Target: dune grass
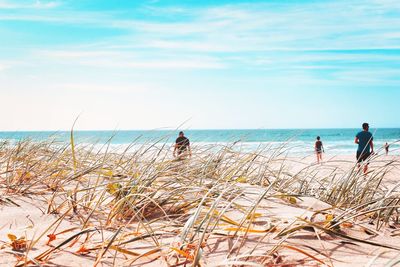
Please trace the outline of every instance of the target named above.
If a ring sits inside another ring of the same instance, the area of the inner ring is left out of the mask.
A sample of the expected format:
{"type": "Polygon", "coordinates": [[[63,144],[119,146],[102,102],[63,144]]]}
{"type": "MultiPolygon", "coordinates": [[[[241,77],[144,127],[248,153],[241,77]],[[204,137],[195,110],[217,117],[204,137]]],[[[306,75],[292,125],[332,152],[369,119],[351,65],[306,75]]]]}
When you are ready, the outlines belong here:
{"type": "Polygon", "coordinates": [[[59,143],[54,141],[36,142],[25,140],[15,143],[1,142],[0,147],[0,204],[18,205],[13,199],[17,196],[38,197],[43,200],[43,210],[57,218],[45,231],[36,234],[21,251],[23,256],[16,259],[16,266],[50,264],[59,250],[74,249],[74,254],[94,254],[91,265],[122,266],[160,262],[168,266],[250,266],[311,264],[332,266],[332,259],[321,250],[307,247],[296,247],[287,243],[292,236],[301,231],[311,231],[317,240],[324,234],[344,240],[392,250],[400,250],[400,246],[392,243],[383,244],[349,235],[342,230],[364,222],[373,224],[376,232],[399,222],[400,197],[398,188],[400,184],[389,185],[383,181],[389,172],[399,168],[400,162],[377,157],[370,160],[377,163],[365,177],[353,162],[350,169],[340,169],[333,158],[322,165],[301,163],[301,159],[289,158],[290,142],[279,148],[261,147],[256,151],[246,153],[236,149],[240,144],[221,146],[204,146],[195,148],[192,159],[177,161],[171,158],[170,146],[160,141],[153,144],[133,144],[123,151],[114,152],[107,144],[102,147],[91,145],[75,144],[71,133],[71,143],[59,143]],[[311,197],[326,203],[330,208],[313,211],[313,215],[300,217],[291,222],[283,222],[267,215],[270,201],[279,201],[295,208],[304,197],[311,197]],[[226,251],[215,255],[209,245],[221,238],[226,240],[226,251]],[[301,261],[285,263],[284,250],[298,254],[301,261]],[[59,229],[63,220],[71,222],[74,226],[69,229],[59,229]],[[299,160],[302,167],[295,169],[289,167],[299,160]],[[321,222],[316,220],[317,215],[323,215],[325,219],[321,222]],[[31,249],[39,246],[43,249],[40,253],[31,249]],[[39,245],[48,239],[47,246],[39,245]]]}

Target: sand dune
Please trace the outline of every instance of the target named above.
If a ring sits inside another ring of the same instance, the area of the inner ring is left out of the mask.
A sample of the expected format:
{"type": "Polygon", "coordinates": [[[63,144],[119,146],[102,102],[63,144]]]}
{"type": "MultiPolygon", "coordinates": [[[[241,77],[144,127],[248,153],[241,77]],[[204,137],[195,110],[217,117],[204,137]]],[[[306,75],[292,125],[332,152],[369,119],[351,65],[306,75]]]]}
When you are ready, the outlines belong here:
{"type": "Polygon", "coordinates": [[[208,154],[204,151],[185,161],[171,161],[169,150],[155,151],[131,151],[125,154],[117,153],[99,154],[87,147],[75,147],[73,152],[69,144],[55,147],[50,144],[25,142],[19,146],[5,145],[1,148],[0,259],[0,265],[5,266],[41,264],[45,266],[174,266],[198,264],[202,266],[256,265],[265,266],[381,266],[400,259],[400,225],[398,221],[399,191],[397,187],[400,158],[395,156],[377,156],[371,160],[370,173],[365,176],[357,171],[353,156],[324,155],[324,164],[317,165],[313,156],[303,158],[283,156],[275,151],[268,151],[263,154],[233,152],[227,149],[208,154]],[[16,242],[9,234],[24,238],[16,250],[16,242]]]}

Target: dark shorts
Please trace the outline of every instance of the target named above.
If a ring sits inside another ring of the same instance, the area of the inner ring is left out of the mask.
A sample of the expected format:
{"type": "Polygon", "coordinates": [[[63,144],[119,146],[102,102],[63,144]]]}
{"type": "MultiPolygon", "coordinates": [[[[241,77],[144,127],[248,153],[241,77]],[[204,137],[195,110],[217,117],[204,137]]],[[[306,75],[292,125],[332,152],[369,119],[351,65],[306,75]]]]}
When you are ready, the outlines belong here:
{"type": "Polygon", "coordinates": [[[357,162],[360,163],[367,160],[370,157],[371,153],[369,152],[362,152],[364,153],[357,151],[357,156],[356,154],[357,160],[357,162]]]}
{"type": "Polygon", "coordinates": [[[317,149],[316,152],[317,154],[321,154],[322,153],[322,149],[317,149]]]}
{"type": "Polygon", "coordinates": [[[186,146],[185,148],[181,149],[183,148],[179,148],[177,151],[177,154],[180,155],[186,152],[187,150],[186,146]]]}

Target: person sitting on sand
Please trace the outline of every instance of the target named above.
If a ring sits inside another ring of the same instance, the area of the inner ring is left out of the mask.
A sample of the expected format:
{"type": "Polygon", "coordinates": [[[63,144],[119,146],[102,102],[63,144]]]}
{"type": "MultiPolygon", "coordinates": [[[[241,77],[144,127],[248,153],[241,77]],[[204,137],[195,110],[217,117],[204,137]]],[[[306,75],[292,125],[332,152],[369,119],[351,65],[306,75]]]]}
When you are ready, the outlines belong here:
{"type": "Polygon", "coordinates": [[[187,154],[188,151],[189,155],[190,156],[191,156],[191,152],[190,143],[189,139],[185,137],[183,132],[182,131],[178,133],[180,134],[176,140],[173,155],[175,158],[177,155],[178,159],[183,159],[187,154]]]}
{"type": "Polygon", "coordinates": [[[322,152],[324,152],[324,149],[322,141],[320,141],[320,136],[317,136],[317,141],[315,143],[315,150],[317,157],[317,163],[321,163],[319,162],[322,161],[322,152]]]}
{"type": "MultiPolygon", "coordinates": [[[[358,144],[358,147],[356,155],[357,159],[358,167],[360,168],[362,162],[367,161],[367,160],[370,156],[370,155],[374,153],[373,139],[373,135],[369,131],[369,124],[367,123],[363,123],[362,125],[363,131],[359,132],[356,136],[355,139],[355,143],[358,144]]],[[[368,161],[364,166],[364,174],[366,174],[368,170],[368,161]]]]}
{"type": "Polygon", "coordinates": [[[386,154],[387,156],[389,152],[389,144],[386,142],[384,146],[384,147],[386,154]]]}

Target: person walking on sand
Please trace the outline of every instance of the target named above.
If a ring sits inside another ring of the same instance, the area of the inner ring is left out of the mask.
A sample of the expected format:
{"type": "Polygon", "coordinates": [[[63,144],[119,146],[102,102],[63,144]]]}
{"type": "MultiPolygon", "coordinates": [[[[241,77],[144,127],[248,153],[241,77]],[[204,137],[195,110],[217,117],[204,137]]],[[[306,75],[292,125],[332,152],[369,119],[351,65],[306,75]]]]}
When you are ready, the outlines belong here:
{"type": "Polygon", "coordinates": [[[384,147],[386,154],[387,156],[389,152],[389,147],[390,145],[386,142],[384,146],[384,147]]]}
{"type": "Polygon", "coordinates": [[[315,144],[315,150],[317,158],[317,163],[319,164],[321,160],[322,163],[322,152],[324,152],[324,149],[322,141],[320,141],[320,136],[317,136],[315,144]]]}
{"type": "Polygon", "coordinates": [[[186,156],[188,153],[191,158],[191,152],[190,143],[189,139],[185,137],[183,132],[181,131],[179,134],[178,138],[176,139],[173,154],[173,156],[179,158],[177,159],[182,159],[186,157],[186,156]]]}
{"type": "MultiPolygon", "coordinates": [[[[369,132],[369,125],[368,123],[364,123],[363,122],[362,127],[363,130],[356,135],[355,139],[355,143],[358,144],[358,147],[356,155],[358,165],[359,169],[362,163],[367,160],[370,156],[370,155],[374,153],[373,137],[372,133],[369,132]]],[[[363,170],[364,174],[366,174],[368,170],[368,163],[369,165],[368,161],[364,166],[363,170]]]]}

